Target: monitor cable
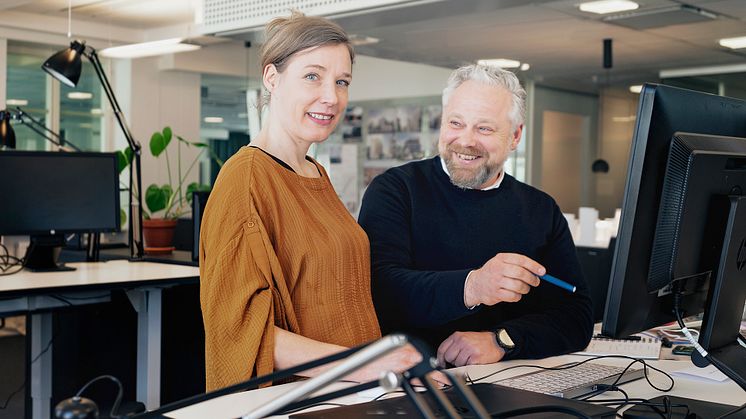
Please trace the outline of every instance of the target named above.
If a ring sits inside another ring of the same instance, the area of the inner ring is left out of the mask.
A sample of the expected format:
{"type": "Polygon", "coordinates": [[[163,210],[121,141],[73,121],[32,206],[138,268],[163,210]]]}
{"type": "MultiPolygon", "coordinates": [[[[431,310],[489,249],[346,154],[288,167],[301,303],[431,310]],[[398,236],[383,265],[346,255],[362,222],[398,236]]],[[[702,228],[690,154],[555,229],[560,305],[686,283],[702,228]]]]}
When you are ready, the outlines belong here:
{"type": "Polygon", "coordinates": [[[705,367],[711,363],[711,360],[709,354],[699,343],[694,337],[683,320],[683,316],[681,310],[681,305],[682,293],[677,283],[673,283],[673,296],[674,306],[673,310],[682,333],[686,336],[695,351],[692,352],[691,361],[697,366],[701,368],[705,367]]]}
{"type": "Polygon", "coordinates": [[[24,260],[11,255],[6,246],[0,243],[0,276],[6,276],[14,274],[20,272],[24,267],[24,260]],[[17,268],[14,270],[12,269],[17,268]]]}

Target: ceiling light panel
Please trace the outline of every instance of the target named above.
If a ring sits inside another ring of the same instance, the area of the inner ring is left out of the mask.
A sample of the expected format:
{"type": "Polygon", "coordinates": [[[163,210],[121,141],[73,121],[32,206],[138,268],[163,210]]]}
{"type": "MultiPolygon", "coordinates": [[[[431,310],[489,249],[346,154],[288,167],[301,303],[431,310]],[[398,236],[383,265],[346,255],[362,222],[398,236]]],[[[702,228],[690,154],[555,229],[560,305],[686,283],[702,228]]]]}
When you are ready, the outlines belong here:
{"type": "Polygon", "coordinates": [[[740,36],[742,37],[725,38],[719,40],[719,45],[729,48],[734,49],[739,49],[746,48],[746,36],[740,36]]]}
{"type": "Polygon", "coordinates": [[[182,38],[173,38],[169,39],[142,43],[125,45],[103,49],[100,53],[101,56],[112,58],[135,58],[175,53],[182,52],[193,51],[200,48],[199,45],[184,43],[182,38]]]}
{"type": "Polygon", "coordinates": [[[594,1],[582,3],[578,6],[580,10],[586,12],[600,14],[605,14],[633,10],[637,9],[639,6],[636,2],[624,0],[601,0],[599,1],[594,1]]]}
{"type": "Polygon", "coordinates": [[[500,67],[501,68],[517,68],[521,66],[521,62],[516,60],[500,58],[498,59],[486,59],[478,60],[478,64],[483,65],[500,67]]]}
{"type": "Polygon", "coordinates": [[[444,1],[442,0],[330,0],[326,1],[310,0],[287,0],[282,2],[270,0],[202,0],[203,25],[202,34],[209,34],[230,35],[259,29],[272,19],[281,16],[288,16],[292,10],[297,10],[307,15],[315,16],[338,17],[363,13],[403,7],[410,5],[444,1]]]}

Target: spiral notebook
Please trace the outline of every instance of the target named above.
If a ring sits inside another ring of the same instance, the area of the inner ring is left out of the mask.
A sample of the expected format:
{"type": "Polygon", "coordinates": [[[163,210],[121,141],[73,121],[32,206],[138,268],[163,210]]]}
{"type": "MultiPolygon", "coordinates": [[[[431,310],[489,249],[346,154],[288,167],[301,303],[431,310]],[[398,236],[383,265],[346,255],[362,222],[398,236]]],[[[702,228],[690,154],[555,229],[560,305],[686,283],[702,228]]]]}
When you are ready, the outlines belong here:
{"type": "Polygon", "coordinates": [[[648,337],[642,337],[638,340],[622,339],[614,339],[594,336],[586,349],[582,351],[573,353],[577,355],[597,356],[614,355],[620,355],[643,359],[659,359],[661,346],[661,340],[648,337]]]}

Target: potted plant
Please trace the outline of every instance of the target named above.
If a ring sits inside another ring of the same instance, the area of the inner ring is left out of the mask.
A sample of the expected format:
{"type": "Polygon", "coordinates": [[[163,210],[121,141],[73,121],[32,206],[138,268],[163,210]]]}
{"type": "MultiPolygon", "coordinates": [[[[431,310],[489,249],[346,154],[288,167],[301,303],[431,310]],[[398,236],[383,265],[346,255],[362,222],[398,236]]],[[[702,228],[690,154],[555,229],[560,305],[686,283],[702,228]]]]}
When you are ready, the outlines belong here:
{"type": "MultiPolygon", "coordinates": [[[[171,128],[168,126],[152,134],[149,144],[150,153],[157,159],[165,161],[168,178],[168,183],[162,185],[150,184],[145,191],[144,198],[145,207],[143,211],[143,233],[145,244],[145,252],[149,254],[167,254],[173,251],[173,237],[178,218],[190,211],[192,193],[196,191],[210,191],[210,185],[193,182],[185,186],[186,180],[201,156],[210,147],[205,143],[188,141],[178,135],[174,136],[171,128]],[[181,145],[188,147],[198,147],[200,151],[184,171],[181,159],[181,145]],[[177,141],[175,167],[173,167],[169,154],[168,147],[174,137],[177,141]]],[[[119,152],[120,166],[120,172],[131,163],[132,150],[128,148],[119,152]]],[[[212,156],[222,167],[222,162],[210,151],[212,156]]]]}

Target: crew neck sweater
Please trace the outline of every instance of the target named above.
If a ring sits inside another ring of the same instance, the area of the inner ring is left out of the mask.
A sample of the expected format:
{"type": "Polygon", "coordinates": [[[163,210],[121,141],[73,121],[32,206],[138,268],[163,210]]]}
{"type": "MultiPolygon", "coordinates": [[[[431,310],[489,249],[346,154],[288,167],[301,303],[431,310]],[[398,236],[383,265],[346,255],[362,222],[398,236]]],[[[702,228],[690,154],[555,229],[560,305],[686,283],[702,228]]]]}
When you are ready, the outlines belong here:
{"type": "Polygon", "coordinates": [[[539,358],[583,349],[590,339],[593,325],[591,303],[567,224],[558,206],[549,195],[506,174],[499,188],[488,190],[462,189],[453,185],[441,166],[440,157],[394,167],[373,179],[365,193],[358,221],[368,234],[371,246],[372,286],[374,303],[383,333],[402,332],[422,338],[435,348],[454,331],[492,331],[504,327],[517,345],[507,358],[539,358]],[[502,302],[491,306],[479,306],[471,310],[464,305],[464,281],[469,272],[480,267],[498,253],[520,253],[544,265],[548,273],[577,286],[575,294],[542,281],[517,303],[502,302]]]}

